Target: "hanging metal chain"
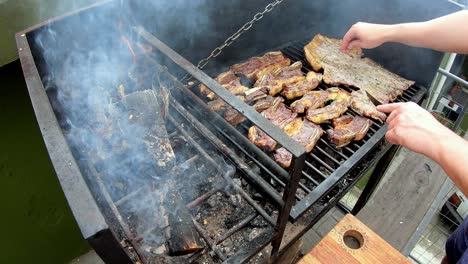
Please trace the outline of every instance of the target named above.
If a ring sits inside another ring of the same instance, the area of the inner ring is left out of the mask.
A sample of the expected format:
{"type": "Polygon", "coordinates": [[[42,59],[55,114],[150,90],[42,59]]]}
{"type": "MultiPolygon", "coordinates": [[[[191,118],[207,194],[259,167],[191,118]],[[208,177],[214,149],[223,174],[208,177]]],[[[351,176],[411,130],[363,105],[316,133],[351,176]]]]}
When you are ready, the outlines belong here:
{"type": "MultiPolygon", "coordinates": [[[[270,12],[279,4],[285,0],[276,0],[265,6],[264,10],[254,15],[254,17],[250,21],[246,23],[237,31],[225,40],[223,44],[217,47],[211,52],[209,56],[199,61],[196,67],[200,69],[204,68],[211,59],[216,57],[221,54],[224,48],[229,46],[238,38],[245,32],[249,30],[254,24],[256,22],[262,19],[265,14],[270,12]]],[[[186,79],[187,75],[181,80],[186,79]]]]}

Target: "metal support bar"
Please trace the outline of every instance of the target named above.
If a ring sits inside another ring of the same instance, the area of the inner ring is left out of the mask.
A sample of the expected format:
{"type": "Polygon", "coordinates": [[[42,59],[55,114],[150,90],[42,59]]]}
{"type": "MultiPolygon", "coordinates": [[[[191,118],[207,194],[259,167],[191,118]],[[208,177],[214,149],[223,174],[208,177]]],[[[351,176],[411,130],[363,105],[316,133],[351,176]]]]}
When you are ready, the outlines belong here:
{"type": "Polygon", "coordinates": [[[451,79],[457,82],[466,87],[468,87],[468,81],[464,80],[456,75],[444,69],[440,68],[438,69],[438,73],[442,74],[451,79]]]}
{"type": "Polygon", "coordinates": [[[284,204],[281,209],[277,221],[277,226],[278,230],[272,243],[272,252],[271,254],[273,258],[277,258],[283,237],[284,232],[286,227],[290,212],[294,202],[295,196],[301,176],[305,161],[305,153],[300,156],[293,159],[292,168],[290,174],[292,178],[287,184],[284,190],[283,196],[284,204]]]}
{"type": "Polygon", "coordinates": [[[351,211],[352,215],[357,215],[359,212],[365,205],[374,191],[381,180],[387,169],[394,157],[399,147],[398,145],[392,145],[390,148],[378,162],[375,167],[376,168],[370,176],[369,180],[355,205],[351,211]]]}
{"type": "Polygon", "coordinates": [[[205,85],[218,96],[257,126],[268,135],[271,137],[296,157],[298,157],[305,153],[305,148],[286,134],[286,133],[262,116],[251,107],[235,96],[205,73],[192,64],[192,63],[184,58],[161,41],[143,28],[140,26],[133,29],[152,45],[168,57],[175,63],[205,85]]]}

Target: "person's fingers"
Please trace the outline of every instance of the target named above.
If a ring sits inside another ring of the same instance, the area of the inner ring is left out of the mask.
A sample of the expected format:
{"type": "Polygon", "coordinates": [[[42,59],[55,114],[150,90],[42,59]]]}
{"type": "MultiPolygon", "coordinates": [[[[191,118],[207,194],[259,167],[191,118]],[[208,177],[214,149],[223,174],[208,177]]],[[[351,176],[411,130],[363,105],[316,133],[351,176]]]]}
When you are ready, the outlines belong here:
{"type": "Polygon", "coordinates": [[[388,116],[386,120],[386,121],[389,125],[390,126],[393,122],[394,118],[399,114],[399,111],[397,110],[395,110],[391,112],[388,116]]]}
{"type": "Polygon", "coordinates": [[[341,52],[342,51],[346,51],[349,50],[349,47],[348,47],[351,41],[353,41],[356,37],[356,31],[354,27],[351,27],[348,31],[343,38],[342,43],[340,47],[341,52]]]}
{"type": "Polygon", "coordinates": [[[385,136],[388,141],[393,144],[400,145],[400,141],[399,137],[396,132],[397,132],[396,128],[394,128],[387,131],[385,136]]]}
{"type": "Polygon", "coordinates": [[[356,40],[352,40],[349,44],[347,48],[348,51],[353,49],[356,48],[360,48],[362,45],[362,41],[358,39],[354,39],[356,40]]]}
{"type": "Polygon", "coordinates": [[[389,103],[391,104],[387,104],[379,105],[377,106],[377,110],[385,113],[389,113],[401,107],[404,103],[389,103]]]}

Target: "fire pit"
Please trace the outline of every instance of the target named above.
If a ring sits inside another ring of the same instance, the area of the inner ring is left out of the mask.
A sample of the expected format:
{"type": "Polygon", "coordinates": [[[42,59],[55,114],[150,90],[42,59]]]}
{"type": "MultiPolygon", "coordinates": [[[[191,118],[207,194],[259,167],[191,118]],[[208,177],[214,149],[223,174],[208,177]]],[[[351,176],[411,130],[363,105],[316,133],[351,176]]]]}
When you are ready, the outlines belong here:
{"type": "MultiPolygon", "coordinates": [[[[315,224],[392,146],[383,140],[387,126],[374,122],[364,139],[339,149],[322,137],[311,153],[305,153],[304,148],[244,103],[225,90],[206,73],[214,76],[232,62],[237,62],[234,58],[205,73],[148,31],[149,27],[137,26],[129,14],[136,6],[119,3],[104,3],[34,27],[16,36],[23,69],[33,105],[52,161],[65,194],[82,233],[103,260],[113,263],[141,262],[146,263],[245,263],[261,251],[264,258],[276,257],[315,224]],[[275,163],[270,155],[252,144],[247,138],[247,130],[252,124],[257,126],[295,156],[288,172],[275,163]],[[245,116],[248,121],[235,127],[207,107],[205,98],[195,89],[201,82],[228,104],[245,116]],[[92,23],[99,26],[87,27],[87,31],[75,31],[78,26],[92,23]]],[[[270,50],[279,50],[293,62],[302,61],[304,73],[309,70],[301,48],[311,39],[270,47],[270,50]]],[[[414,85],[396,100],[421,102],[427,90],[420,85],[414,85]]],[[[246,53],[245,57],[238,56],[241,61],[256,54],[246,53]]],[[[348,115],[357,116],[356,112],[348,109],[348,115]]],[[[319,89],[329,88],[322,84],[319,89]]]]}

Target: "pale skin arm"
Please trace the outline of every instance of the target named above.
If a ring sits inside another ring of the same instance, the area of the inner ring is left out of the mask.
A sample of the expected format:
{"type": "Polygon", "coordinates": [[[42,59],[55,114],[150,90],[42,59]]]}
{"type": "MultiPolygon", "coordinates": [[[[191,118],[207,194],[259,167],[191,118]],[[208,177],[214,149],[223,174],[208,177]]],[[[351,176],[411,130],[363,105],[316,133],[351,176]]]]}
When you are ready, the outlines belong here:
{"type": "Polygon", "coordinates": [[[428,48],[440,51],[459,53],[464,54],[468,53],[468,10],[464,10],[445,16],[424,22],[396,24],[392,25],[373,24],[360,22],[353,25],[343,38],[343,43],[340,49],[346,52],[353,48],[359,47],[368,49],[377,47],[386,42],[396,42],[412,46],[419,47],[428,48]]]}
{"type": "Polygon", "coordinates": [[[391,143],[400,145],[406,147],[411,150],[424,155],[436,161],[464,194],[468,198],[468,142],[441,124],[426,110],[414,103],[396,103],[392,104],[381,105],[376,108],[380,111],[390,113],[387,119],[388,127],[386,137],[391,143]]]}

